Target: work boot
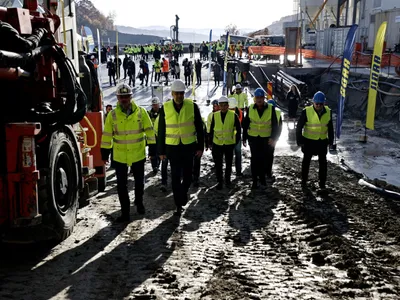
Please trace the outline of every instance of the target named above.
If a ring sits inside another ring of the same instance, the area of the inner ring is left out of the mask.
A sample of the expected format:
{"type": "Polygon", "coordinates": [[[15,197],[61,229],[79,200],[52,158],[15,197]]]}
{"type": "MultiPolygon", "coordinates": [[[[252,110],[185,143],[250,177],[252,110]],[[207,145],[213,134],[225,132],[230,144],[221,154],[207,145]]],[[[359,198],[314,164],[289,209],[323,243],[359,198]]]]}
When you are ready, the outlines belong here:
{"type": "Polygon", "coordinates": [[[199,186],[199,180],[198,179],[194,179],[193,182],[193,187],[198,188],[199,186]]]}
{"type": "Polygon", "coordinates": [[[266,187],[266,181],[265,177],[261,177],[263,178],[260,178],[260,185],[264,187],[266,187]]]}
{"type": "Polygon", "coordinates": [[[153,168],[153,175],[156,175],[158,172],[158,168],[156,167],[157,168],[153,168]]]}
{"type": "Polygon", "coordinates": [[[271,184],[275,182],[275,177],[273,176],[267,176],[266,181],[266,183],[271,184]]]}
{"type": "Polygon", "coordinates": [[[226,180],[225,183],[225,184],[227,188],[231,188],[232,186],[232,184],[230,180],[226,180]]]}
{"type": "Polygon", "coordinates": [[[139,204],[138,206],[137,204],[137,210],[138,214],[142,215],[145,214],[145,208],[143,204],[139,204]]]}
{"type": "Polygon", "coordinates": [[[129,215],[125,216],[126,215],[122,215],[118,217],[115,221],[115,223],[127,223],[131,220],[130,219],[129,215]]]}
{"type": "Polygon", "coordinates": [[[177,206],[177,209],[174,213],[175,216],[181,216],[183,208],[182,210],[182,206],[177,206]]]}
{"type": "Polygon", "coordinates": [[[216,187],[217,190],[222,190],[223,186],[224,185],[220,182],[219,182],[216,187]]]}
{"type": "Polygon", "coordinates": [[[160,188],[161,191],[165,193],[166,191],[167,193],[167,188],[166,184],[162,184],[160,188]]]}

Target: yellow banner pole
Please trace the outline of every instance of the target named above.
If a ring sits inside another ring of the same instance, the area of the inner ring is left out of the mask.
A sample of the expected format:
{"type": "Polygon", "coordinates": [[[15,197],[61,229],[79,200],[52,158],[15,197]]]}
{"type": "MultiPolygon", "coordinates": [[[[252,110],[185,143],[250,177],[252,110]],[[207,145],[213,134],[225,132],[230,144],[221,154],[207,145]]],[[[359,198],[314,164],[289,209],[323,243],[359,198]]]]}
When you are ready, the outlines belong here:
{"type": "Polygon", "coordinates": [[[382,59],[383,47],[386,30],[387,26],[387,22],[383,22],[379,28],[377,34],[374,47],[374,50],[371,63],[370,81],[369,85],[368,102],[366,121],[366,128],[371,129],[369,130],[374,130],[374,124],[376,105],[376,101],[380,71],[382,59]]]}

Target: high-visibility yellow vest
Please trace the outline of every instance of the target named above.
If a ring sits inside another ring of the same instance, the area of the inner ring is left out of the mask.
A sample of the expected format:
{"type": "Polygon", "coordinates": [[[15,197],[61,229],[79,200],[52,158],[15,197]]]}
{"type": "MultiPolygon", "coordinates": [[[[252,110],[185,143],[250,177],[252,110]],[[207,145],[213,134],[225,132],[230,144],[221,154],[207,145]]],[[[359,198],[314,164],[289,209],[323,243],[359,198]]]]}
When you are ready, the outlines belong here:
{"type": "Polygon", "coordinates": [[[158,131],[159,119],[159,114],[156,119],[155,119],[153,123],[155,134],[158,135],[158,131]]]}
{"type": "Polygon", "coordinates": [[[209,133],[211,128],[212,119],[214,112],[212,112],[208,115],[207,122],[207,133],[209,133]]]}
{"type": "Polygon", "coordinates": [[[307,120],[303,130],[303,136],[308,139],[317,140],[321,139],[323,140],[328,138],[328,124],[331,119],[331,115],[330,110],[327,106],[325,106],[326,112],[321,116],[321,120],[319,117],[313,106],[309,106],[305,108],[306,112],[307,120]]]}
{"type": "Polygon", "coordinates": [[[237,101],[237,107],[240,107],[238,108],[243,109],[248,106],[248,98],[246,93],[241,93],[239,94],[234,94],[233,96],[237,101]]]}
{"type": "Polygon", "coordinates": [[[165,118],[166,128],[166,145],[178,145],[182,142],[183,145],[191,144],[196,142],[196,131],[194,121],[194,105],[193,101],[188,99],[184,99],[182,107],[179,113],[175,109],[173,101],[167,101],[164,105],[165,118]]]}
{"type": "Polygon", "coordinates": [[[260,118],[258,111],[258,109],[254,109],[254,104],[252,104],[249,108],[249,113],[250,123],[248,133],[249,136],[258,137],[256,136],[265,137],[270,137],[272,132],[272,105],[268,103],[268,108],[264,110],[262,117],[260,118]]]}
{"type": "Polygon", "coordinates": [[[214,115],[214,132],[213,143],[220,146],[225,145],[231,145],[235,144],[235,112],[228,110],[225,117],[224,122],[222,122],[221,111],[215,112],[214,115]]]}
{"type": "Polygon", "coordinates": [[[277,119],[278,124],[281,118],[281,110],[276,108],[275,109],[275,110],[277,118],[277,119]]]}
{"type": "Polygon", "coordinates": [[[131,104],[133,113],[128,116],[124,113],[119,105],[108,114],[101,140],[101,148],[108,149],[113,148],[113,159],[118,162],[130,165],[135,162],[143,160],[146,156],[145,154],[146,138],[148,144],[155,144],[156,141],[152,123],[145,109],[137,105],[132,100],[131,104]]]}
{"type": "Polygon", "coordinates": [[[160,73],[161,71],[161,62],[158,60],[156,60],[154,64],[154,68],[156,73],[160,73]]]}

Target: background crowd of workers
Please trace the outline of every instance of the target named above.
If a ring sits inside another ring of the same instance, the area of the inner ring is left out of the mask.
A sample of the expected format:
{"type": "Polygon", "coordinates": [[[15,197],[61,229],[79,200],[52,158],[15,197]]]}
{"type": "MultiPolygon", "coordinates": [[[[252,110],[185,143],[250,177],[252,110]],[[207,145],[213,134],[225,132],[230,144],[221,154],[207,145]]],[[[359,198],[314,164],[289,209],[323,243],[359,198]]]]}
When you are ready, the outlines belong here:
{"type": "MultiPolygon", "coordinates": [[[[101,60],[107,63],[106,66],[108,73],[110,86],[117,85],[117,79],[129,80],[128,85],[134,87],[137,79],[139,79],[141,85],[147,85],[150,77],[152,82],[159,82],[163,81],[166,86],[172,80],[184,78],[186,86],[193,84],[194,74],[196,79],[196,85],[202,85],[202,75],[203,61],[209,58],[209,49],[211,49],[212,69],[215,86],[219,86],[221,81],[223,81],[223,72],[222,70],[223,62],[222,58],[217,56],[217,52],[225,50],[225,41],[210,42],[212,43],[204,42],[197,47],[201,57],[197,60],[190,60],[186,58],[180,61],[183,51],[182,43],[170,44],[164,46],[155,44],[145,45],[127,45],[123,48],[124,54],[117,58],[115,54],[117,50],[115,46],[113,50],[109,48],[102,47],[102,56],[101,60]],[[136,66],[136,60],[139,60],[139,67],[136,66]],[[149,59],[154,60],[150,66],[149,59]],[[114,52],[114,58],[110,54],[114,52]],[[103,59],[103,51],[105,54],[103,59]]],[[[233,88],[236,84],[241,84],[245,79],[241,71],[237,67],[233,69],[230,67],[227,73],[227,86],[229,94],[232,94],[233,88]]],[[[235,57],[236,53],[239,58],[242,58],[243,48],[243,44],[239,41],[236,43],[231,43],[228,52],[231,58],[235,57]]],[[[190,55],[190,59],[194,58],[194,45],[190,43],[189,47],[190,55]]],[[[92,59],[95,65],[98,65],[98,59],[92,54],[92,59]]]]}
{"type": "MultiPolygon", "coordinates": [[[[205,120],[201,115],[199,108],[192,100],[184,97],[186,86],[182,80],[177,79],[172,82],[171,89],[172,98],[162,105],[157,97],[152,98],[152,108],[148,112],[133,101],[131,86],[122,83],[117,89],[118,104],[116,108],[108,111],[101,143],[103,161],[107,163],[112,151],[117,180],[118,194],[121,206],[121,216],[117,221],[129,221],[130,205],[127,183],[129,166],[135,180],[135,204],[140,215],[146,212],[143,204],[145,149],[147,143],[154,176],[158,172],[161,164],[161,191],[167,191],[167,165],[171,166],[171,182],[177,215],[181,215],[183,207],[188,203],[188,192],[192,183],[197,187],[200,174],[201,160],[204,150],[211,149],[217,180],[216,190],[222,190],[224,185],[231,187],[233,156],[235,155],[236,177],[243,176],[241,166],[241,147],[250,145],[251,161],[252,189],[265,188],[275,180],[272,171],[275,147],[282,130],[282,115],[274,100],[266,101],[265,91],[261,88],[255,89],[253,103],[249,104],[246,94],[242,94],[240,85],[236,85],[236,94],[230,98],[223,96],[212,102],[213,110],[205,120]],[[225,174],[222,170],[225,161],[225,174]]],[[[333,127],[330,109],[324,105],[326,96],[321,92],[314,94],[313,105],[304,109],[297,124],[297,142],[304,154],[302,166],[302,186],[307,185],[310,162],[313,155],[319,155],[319,183],[321,189],[325,189],[327,170],[327,162],[326,157],[329,145],[333,145],[333,127]]]]}

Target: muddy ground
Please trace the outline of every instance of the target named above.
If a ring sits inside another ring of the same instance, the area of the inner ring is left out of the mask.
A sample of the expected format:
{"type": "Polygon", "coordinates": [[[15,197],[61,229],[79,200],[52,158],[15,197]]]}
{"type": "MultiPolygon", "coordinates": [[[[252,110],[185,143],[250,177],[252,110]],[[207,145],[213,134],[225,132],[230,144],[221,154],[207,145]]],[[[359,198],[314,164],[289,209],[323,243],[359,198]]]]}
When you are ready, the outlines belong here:
{"type": "MultiPolygon", "coordinates": [[[[174,206],[171,190],[164,194],[159,189],[160,175],[152,176],[149,162],[146,167],[145,216],[140,216],[132,209],[132,222],[126,226],[113,224],[113,220],[120,214],[114,174],[109,172],[110,183],[105,193],[99,194],[90,204],[79,211],[79,221],[72,236],[59,245],[40,244],[33,246],[2,246],[0,262],[0,299],[237,299],[400,299],[400,203],[377,195],[358,185],[358,178],[344,171],[337,165],[329,164],[329,195],[319,196],[316,187],[317,175],[312,175],[310,189],[302,190],[300,183],[300,159],[296,157],[276,157],[274,166],[277,182],[265,189],[250,193],[250,174],[248,153],[244,151],[245,178],[234,179],[235,188],[216,191],[212,157],[208,152],[204,157],[200,188],[190,190],[191,198],[181,219],[173,215],[174,206]]],[[[313,161],[311,174],[315,174],[317,162],[313,161]]],[[[133,179],[131,179],[131,195],[133,199],[133,179]]]]}

